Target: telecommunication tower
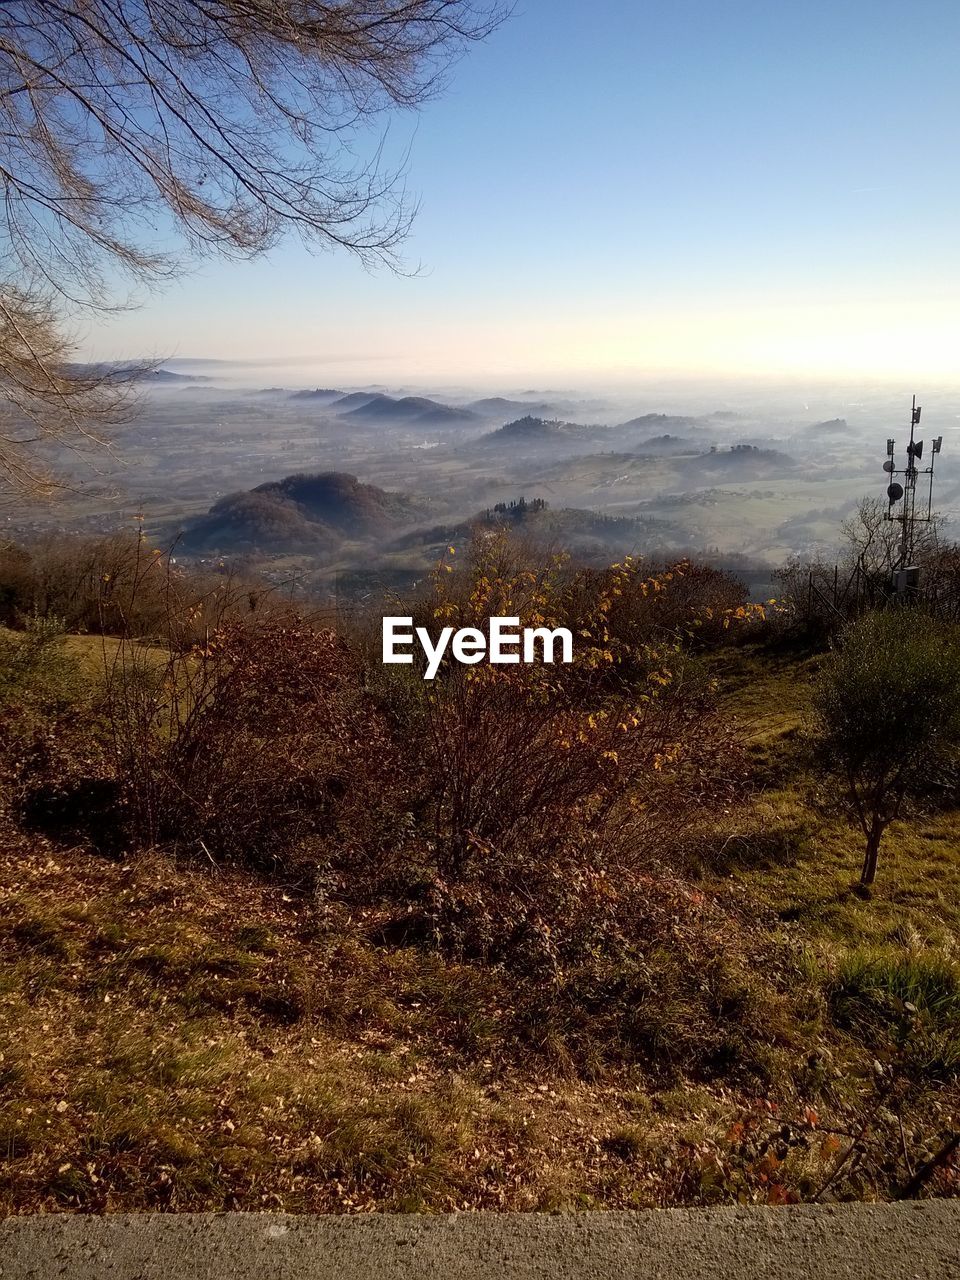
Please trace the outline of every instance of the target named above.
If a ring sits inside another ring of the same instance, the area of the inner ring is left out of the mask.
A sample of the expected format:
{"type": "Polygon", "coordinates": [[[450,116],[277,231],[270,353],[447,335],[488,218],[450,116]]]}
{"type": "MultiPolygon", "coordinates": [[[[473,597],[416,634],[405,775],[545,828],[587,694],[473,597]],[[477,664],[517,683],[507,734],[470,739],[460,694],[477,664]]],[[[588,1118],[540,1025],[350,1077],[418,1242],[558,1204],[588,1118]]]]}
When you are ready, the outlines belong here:
{"type": "Polygon", "coordinates": [[[916,429],[920,422],[921,410],[914,394],[911,412],[910,432],[905,468],[897,469],[895,461],[895,439],[887,439],[887,457],[882,467],[889,477],[887,492],[888,506],[887,519],[901,524],[901,534],[893,575],[893,589],[898,597],[914,593],[919,589],[919,568],[915,563],[917,524],[931,523],[934,470],[935,460],[942,448],[942,435],[935,438],[928,453],[929,465],[921,470],[917,463],[922,462],[924,442],[915,438],[916,429]],[[922,484],[918,501],[918,479],[926,476],[926,485],[922,484]],[[927,502],[924,507],[924,488],[927,502]]]}

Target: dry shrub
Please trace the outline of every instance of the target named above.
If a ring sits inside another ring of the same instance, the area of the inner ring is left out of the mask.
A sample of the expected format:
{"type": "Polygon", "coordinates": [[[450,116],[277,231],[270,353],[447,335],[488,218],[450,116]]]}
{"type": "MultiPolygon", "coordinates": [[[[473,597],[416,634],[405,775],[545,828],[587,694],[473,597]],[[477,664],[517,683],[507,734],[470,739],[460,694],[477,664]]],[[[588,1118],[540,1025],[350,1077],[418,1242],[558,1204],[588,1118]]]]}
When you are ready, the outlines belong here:
{"type": "Polygon", "coordinates": [[[188,570],[177,563],[176,548],[153,547],[142,531],[99,538],[37,540],[28,546],[9,545],[0,549],[0,623],[23,629],[30,618],[55,619],[69,632],[149,638],[181,648],[195,643],[225,621],[274,614],[279,607],[268,589],[227,572],[188,570]]]}
{"type": "Polygon", "coordinates": [[[45,537],[24,548],[12,549],[0,564],[0,580],[9,588],[17,582],[17,606],[9,618],[12,625],[21,625],[26,616],[58,617],[70,632],[150,634],[159,630],[166,613],[166,584],[162,581],[169,566],[167,556],[153,555],[140,536],[124,533],[102,538],[64,540],[45,537]]]}
{"type": "Polygon", "coordinates": [[[0,543],[0,625],[11,626],[31,612],[33,601],[33,581],[31,557],[25,549],[13,543],[0,543]]]}
{"type": "Polygon", "coordinates": [[[667,643],[652,632],[630,645],[612,634],[609,618],[624,590],[642,583],[650,595],[668,591],[674,575],[646,576],[631,562],[605,575],[571,575],[562,560],[534,563],[505,534],[478,539],[461,576],[442,566],[435,577],[431,625],[482,626],[490,616],[520,617],[521,625],[570,626],[576,638],[574,664],[444,665],[424,695],[425,785],[429,801],[429,853],[420,911],[402,918],[408,936],[430,935],[452,953],[509,966],[524,974],[552,975],[600,950],[620,953],[628,932],[624,914],[631,882],[678,838],[687,823],[732,793],[736,756],[729,733],[715,710],[712,685],[674,639],[667,643]]]}
{"type": "Polygon", "coordinates": [[[582,929],[589,924],[594,936],[572,955],[568,946],[559,948],[559,964],[549,979],[516,982],[514,1023],[519,1041],[565,1068],[590,1076],[612,1063],[641,1061],[649,1071],[666,1078],[681,1074],[758,1080],[768,1078],[778,1070],[778,1051],[790,1043],[794,1019],[761,955],[750,950],[753,940],[742,921],[734,922],[709,896],[662,869],[656,873],[629,872],[601,878],[582,899],[582,929]]]}
{"type": "Polygon", "coordinates": [[[465,665],[445,661],[433,682],[400,676],[408,689],[420,683],[425,756],[421,782],[429,798],[419,892],[409,885],[382,937],[435,946],[458,960],[499,974],[503,1042],[586,1075],[613,1061],[643,1060],[660,1070],[765,1075],[787,1024],[771,983],[757,976],[725,914],[668,870],[672,852],[688,826],[739,794],[738,753],[701,664],[681,644],[704,607],[721,619],[740,608],[721,577],[713,605],[702,581],[673,601],[690,570],[682,564],[655,574],[630,559],[600,574],[573,570],[562,558],[544,562],[506,534],[478,538],[460,571],[448,560],[436,573],[430,600],[420,602],[420,624],[484,627],[489,616],[519,617],[521,626],[568,626],[576,637],[572,665],[465,665]]]}
{"type": "Polygon", "coordinates": [[[124,782],[132,822],[141,840],[198,848],[214,859],[225,858],[273,869],[318,850],[336,848],[341,860],[359,853],[380,812],[376,794],[392,774],[394,756],[381,720],[363,691],[358,667],[342,642],[329,632],[316,631],[296,621],[251,626],[226,625],[185,655],[174,653],[154,672],[143,659],[117,670],[110,695],[118,771],[124,782]]]}
{"type": "Polygon", "coordinates": [[[82,663],[66,644],[62,625],[54,618],[26,617],[23,631],[0,636],[0,732],[5,746],[0,761],[0,801],[26,825],[50,832],[85,836],[100,844],[111,841],[116,826],[111,821],[115,795],[98,706],[97,691],[82,663]]]}
{"type": "Polygon", "coordinates": [[[712,645],[731,638],[743,630],[743,624],[759,620],[763,617],[762,608],[748,604],[748,590],[742,581],[724,571],[686,559],[656,567],[646,566],[628,556],[623,562],[585,576],[588,589],[596,595],[610,594],[610,607],[607,617],[609,635],[624,659],[630,654],[641,656],[652,640],[696,642],[699,646],[712,645]]]}
{"type": "Polygon", "coordinates": [[[714,709],[710,685],[676,653],[669,669],[662,654],[654,674],[632,695],[603,696],[591,705],[561,694],[550,697],[539,680],[502,674],[496,669],[451,668],[429,694],[426,716],[440,873],[458,879],[476,865],[487,865],[492,851],[502,858],[510,848],[525,844],[542,860],[572,842],[582,834],[586,845],[599,844],[608,858],[614,852],[637,864],[650,856],[654,842],[663,842],[668,828],[676,833],[689,811],[729,793],[731,759],[729,734],[714,709]]]}

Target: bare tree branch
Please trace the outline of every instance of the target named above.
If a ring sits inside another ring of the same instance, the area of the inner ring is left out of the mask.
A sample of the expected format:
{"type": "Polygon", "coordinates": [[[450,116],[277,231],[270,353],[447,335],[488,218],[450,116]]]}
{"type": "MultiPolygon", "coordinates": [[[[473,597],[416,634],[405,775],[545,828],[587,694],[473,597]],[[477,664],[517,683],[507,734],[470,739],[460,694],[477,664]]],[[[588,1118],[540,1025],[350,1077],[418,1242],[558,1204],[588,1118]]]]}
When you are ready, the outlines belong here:
{"type": "MultiPolygon", "coordinates": [[[[365,263],[395,266],[414,211],[403,186],[403,163],[385,167],[383,141],[369,145],[374,120],[390,109],[417,107],[441,90],[445,71],[470,43],[486,37],[506,16],[497,0],[346,0],[325,5],[309,0],[11,0],[0,5],[0,246],[7,266],[0,288],[0,392],[13,418],[64,439],[85,420],[107,426],[117,406],[116,387],[131,385],[130,372],[79,376],[67,369],[69,346],[60,327],[72,311],[113,306],[119,276],[136,285],[182,270],[181,249],[243,257],[264,252],[291,229],[308,244],[352,252],[365,263]]],[[[0,438],[0,480],[19,487],[38,483],[15,431],[0,438]]]]}

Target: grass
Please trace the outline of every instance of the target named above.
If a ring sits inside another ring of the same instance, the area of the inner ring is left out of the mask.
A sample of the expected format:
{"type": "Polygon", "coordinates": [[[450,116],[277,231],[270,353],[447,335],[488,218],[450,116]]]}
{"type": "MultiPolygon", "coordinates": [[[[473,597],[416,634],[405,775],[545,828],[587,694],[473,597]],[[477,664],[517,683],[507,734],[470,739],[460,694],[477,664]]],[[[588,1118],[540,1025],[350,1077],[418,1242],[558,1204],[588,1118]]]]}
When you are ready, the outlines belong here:
{"type": "MultiPolygon", "coordinates": [[[[186,863],[152,852],[112,860],[9,828],[0,838],[0,1212],[243,1209],[314,1211],[619,1208],[813,1198],[829,1183],[829,1198],[871,1198],[891,1194],[958,1122],[960,986],[960,812],[943,809],[894,825],[884,843],[876,892],[868,901],[853,893],[860,843],[813,774],[803,732],[815,658],[780,658],[738,647],[714,659],[714,671],[746,742],[752,797],[699,836],[691,857],[711,927],[725,932],[751,964],[705,968],[691,985],[669,945],[643,957],[650,992],[635,1020],[646,1051],[613,1059],[600,1052],[587,1079],[561,1053],[573,1021],[557,1025],[558,1045],[517,1045],[505,977],[494,967],[453,963],[422,947],[385,945],[377,916],[330,902],[318,913],[310,899],[252,872],[186,863]],[[685,1039],[703,1035],[700,1009],[710,1006],[718,1029],[714,1071],[661,1070],[685,1039]],[[870,1131],[853,1157],[843,1153],[868,1118],[870,1131]],[[746,1059],[766,1061],[747,1075],[739,1068],[746,1059]]],[[[956,1195],[957,1175],[948,1168],[928,1189],[956,1195]]]]}
{"type": "MultiPolygon", "coordinates": [[[[434,1210],[464,1208],[566,1208],[607,1202],[609,1168],[623,1163],[606,1141],[609,1129],[629,1120],[637,1083],[621,1078],[596,1087],[495,1060],[498,1012],[480,977],[411,951],[371,948],[360,939],[318,938],[283,890],[247,875],[175,866],[159,855],[118,865],[77,850],[59,850],[32,838],[30,847],[4,848],[4,891],[0,913],[0,1055],[0,1210],[282,1208],[289,1211],[434,1210]]],[[[616,1179],[621,1203],[659,1203],[660,1188],[637,1169],[616,1179]]]]}
{"type": "MultiPolygon", "coordinates": [[[[68,633],[58,637],[56,644],[65,657],[78,665],[82,674],[88,679],[95,681],[102,680],[104,671],[124,643],[115,636],[86,634],[82,635],[68,633]]],[[[0,644],[20,642],[24,633],[0,625],[0,644]]],[[[161,647],[144,642],[137,642],[137,649],[156,656],[158,661],[165,652],[161,647]]]]}
{"type": "Polygon", "coordinates": [[[866,901],[852,892],[862,857],[862,840],[838,807],[836,793],[811,770],[810,748],[803,738],[809,723],[810,680],[816,670],[818,658],[772,660],[768,669],[765,657],[738,650],[717,668],[730,712],[742,724],[757,794],[723,836],[728,843],[722,867],[739,887],[747,888],[784,920],[800,921],[813,938],[845,946],[913,935],[933,945],[956,946],[960,937],[960,811],[953,808],[918,813],[890,827],[881,850],[878,883],[873,897],[866,901]]]}
{"type": "Polygon", "coordinates": [[[318,952],[299,937],[301,922],[280,893],[244,878],[178,870],[158,857],[123,866],[47,849],[40,854],[9,850],[5,871],[19,883],[4,899],[2,917],[5,1104],[0,1112],[0,1152],[7,1154],[0,1189],[2,1208],[192,1207],[198,1204],[296,1208],[454,1207],[479,1141],[489,1151],[507,1140],[516,1152],[529,1143],[530,1124],[514,1132],[508,1115],[469,1074],[451,1070],[438,1079],[436,1055],[424,1052],[429,1026],[412,1035],[411,1018],[389,998],[357,1010],[363,1024],[347,1035],[305,993],[318,952]],[[237,906],[269,922],[270,939],[237,922],[237,906]]]}

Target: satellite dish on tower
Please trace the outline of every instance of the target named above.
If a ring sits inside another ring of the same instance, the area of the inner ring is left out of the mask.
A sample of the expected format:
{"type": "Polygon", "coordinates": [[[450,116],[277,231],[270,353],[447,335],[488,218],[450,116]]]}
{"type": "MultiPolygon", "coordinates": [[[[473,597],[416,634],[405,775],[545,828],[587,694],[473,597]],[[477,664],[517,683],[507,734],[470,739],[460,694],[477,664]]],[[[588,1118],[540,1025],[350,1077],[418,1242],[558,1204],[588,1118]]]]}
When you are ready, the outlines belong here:
{"type": "Polygon", "coordinates": [[[887,459],[883,464],[883,470],[888,473],[894,472],[895,466],[894,461],[891,459],[887,459]]]}
{"type": "Polygon", "coordinates": [[[888,486],[887,493],[889,500],[891,504],[901,499],[904,494],[904,489],[899,483],[895,482],[888,486]]]}

